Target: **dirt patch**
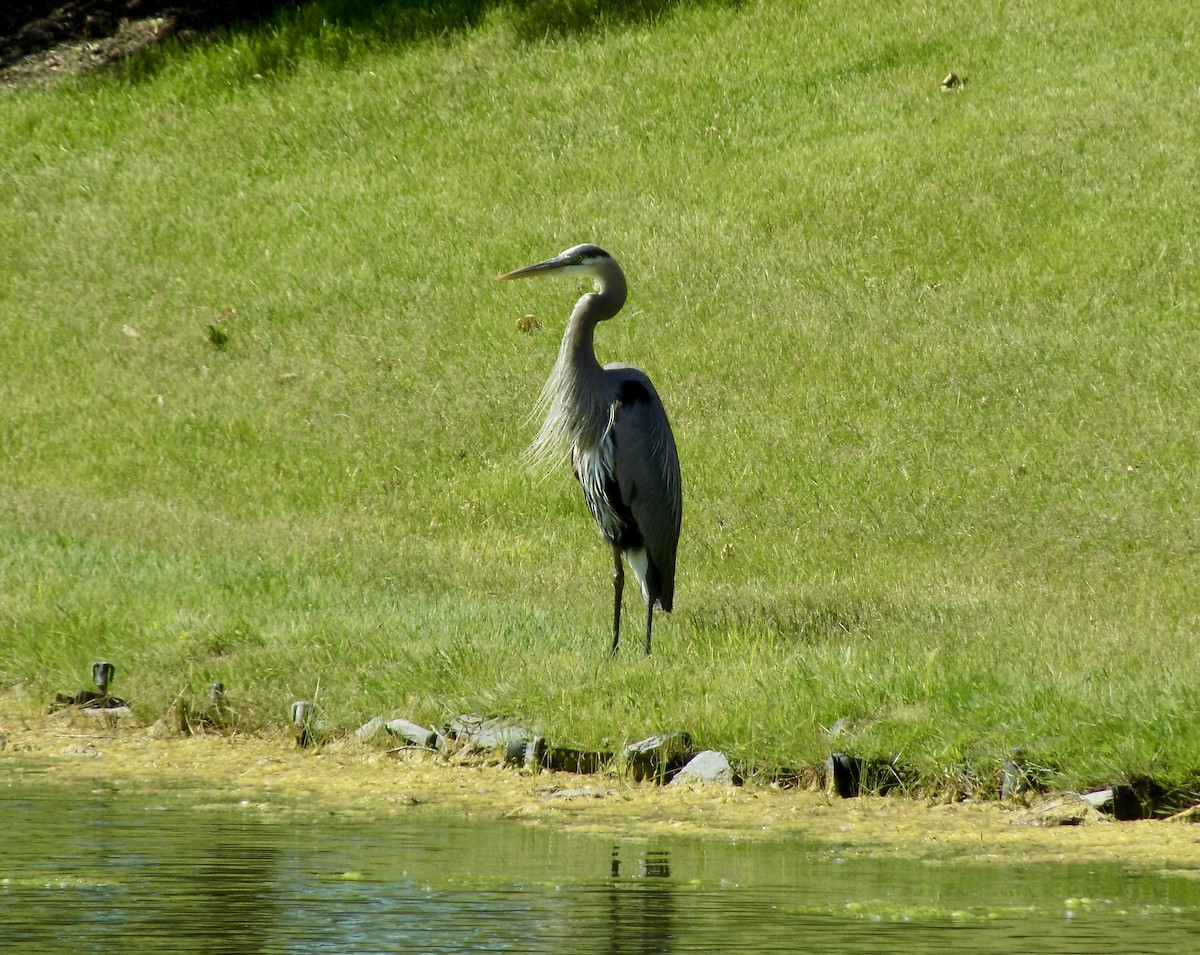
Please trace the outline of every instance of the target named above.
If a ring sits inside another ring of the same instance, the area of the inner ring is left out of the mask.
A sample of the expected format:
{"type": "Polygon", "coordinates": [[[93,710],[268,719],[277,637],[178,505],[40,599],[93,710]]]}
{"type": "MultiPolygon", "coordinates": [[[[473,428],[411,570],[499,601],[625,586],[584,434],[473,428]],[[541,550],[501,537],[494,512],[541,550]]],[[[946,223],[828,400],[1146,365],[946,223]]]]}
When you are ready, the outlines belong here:
{"type": "Polygon", "coordinates": [[[813,791],[750,786],[664,787],[649,783],[636,784],[618,775],[537,774],[502,766],[499,759],[456,760],[421,751],[387,752],[343,740],[314,751],[301,749],[288,737],[206,735],[184,736],[163,727],[128,727],[121,721],[67,712],[48,717],[0,716],[0,762],[10,778],[35,774],[65,786],[103,786],[134,792],[195,790],[199,805],[215,791],[253,806],[264,815],[314,812],[382,815],[413,812],[450,813],[483,819],[504,817],[579,830],[628,835],[665,833],[761,840],[800,838],[833,847],[841,854],[883,855],[930,861],[966,861],[992,864],[1061,861],[1093,861],[1161,869],[1198,870],[1200,830],[1184,821],[1095,822],[1069,826],[1041,826],[1029,812],[989,803],[931,804],[901,797],[838,799],[813,791]]]}
{"type": "Polygon", "coordinates": [[[53,0],[17,0],[0,8],[0,87],[13,88],[47,83],[65,75],[77,75],[102,68],[175,35],[185,39],[234,23],[254,22],[284,4],[283,0],[76,0],[64,3],[53,0]]]}

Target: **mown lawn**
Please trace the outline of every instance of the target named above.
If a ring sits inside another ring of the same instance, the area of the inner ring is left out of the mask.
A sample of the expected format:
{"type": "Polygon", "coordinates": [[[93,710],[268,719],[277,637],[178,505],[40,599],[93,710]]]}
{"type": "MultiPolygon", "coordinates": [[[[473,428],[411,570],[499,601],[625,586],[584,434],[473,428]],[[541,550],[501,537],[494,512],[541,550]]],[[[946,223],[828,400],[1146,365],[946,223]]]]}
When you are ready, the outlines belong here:
{"type": "Polygon", "coordinates": [[[0,580],[0,683],[32,708],[85,681],[92,659],[113,660],[119,692],[149,721],[221,679],[245,729],[284,722],[291,700],[314,697],[334,727],[351,728],[378,712],[435,723],[467,710],[538,720],[553,741],[603,747],[678,727],[752,768],[816,766],[831,749],[903,761],[933,787],[989,786],[1015,746],[1065,786],[1145,773],[1182,785],[1200,770],[1197,578],[1200,319],[1196,235],[1200,146],[1193,10],[1179,1],[1126,12],[1056,0],[1035,7],[889,4],[860,13],[835,2],[678,3],[609,10],[567,0],[526,7],[462,3],[442,20],[328,4],[245,31],[156,52],[118,73],[0,96],[0,580]],[[519,463],[538,423],[528,418],[578,289],[558,282],[496,284],[494,276],[586,240],[619,258],[631,282],[629,305],[596,336],[599,356],[645,367],[666,401],[681,452],[686,496],[675,613],[657,623],[655,655],[607,658],[610,563],[565,465],[544,476],[519,463]],[[968,82],[953,93],[939,89],[951,69],[968,82]]]}

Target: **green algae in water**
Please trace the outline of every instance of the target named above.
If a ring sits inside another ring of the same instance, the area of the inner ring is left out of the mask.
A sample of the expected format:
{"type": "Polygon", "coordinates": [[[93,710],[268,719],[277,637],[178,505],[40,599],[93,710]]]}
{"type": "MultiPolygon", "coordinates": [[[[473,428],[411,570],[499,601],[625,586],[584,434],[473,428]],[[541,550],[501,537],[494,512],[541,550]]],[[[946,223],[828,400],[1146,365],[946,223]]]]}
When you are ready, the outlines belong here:
{"type": "Polygon", "coordinates": [[[881,952],[1171,952],[1191,951],[1200,909],[1200,885],[1193,878],[1093,864],[1012,866],[921,862],[848,856],[797,839],[759,842],[668,836],[626,839],[514,822],[482,822],[420,814],[372,818],[290,814],[265,817],[222,802],[218,786],[203,794],[203,810],[184,794],[126,795],[112,790],[73,792],[38,784],[3,791],[6,849],[0,884],[0,950],[60,953],[127,951],[185,952],[254,951],[458,952],[463,950],[580,953],[623,951],[706,952],[881,952]]]}

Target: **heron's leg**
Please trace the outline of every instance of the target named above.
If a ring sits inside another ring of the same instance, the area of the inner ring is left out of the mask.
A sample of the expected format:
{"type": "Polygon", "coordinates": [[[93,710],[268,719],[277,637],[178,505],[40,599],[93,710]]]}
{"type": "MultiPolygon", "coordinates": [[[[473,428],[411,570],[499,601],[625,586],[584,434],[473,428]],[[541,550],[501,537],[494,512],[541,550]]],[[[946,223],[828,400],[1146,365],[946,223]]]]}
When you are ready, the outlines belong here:
{"type": "Polygon", "coordinates": [[[613,577],[614,589],[613,634],[611,652],[615,655],[618,651],[621,613],[624,579],[624,572],[620,546],[613,544],[614,566],[613,577]]]}
{"type": "Polygon", "coordinates": [[[644,651],[646,656],[649,656],[651,652],[651,636],[653,617],[654,605],[655,601],[653,599],[648,602],[647,610],[645,634],[645,646],[644,651]]]}

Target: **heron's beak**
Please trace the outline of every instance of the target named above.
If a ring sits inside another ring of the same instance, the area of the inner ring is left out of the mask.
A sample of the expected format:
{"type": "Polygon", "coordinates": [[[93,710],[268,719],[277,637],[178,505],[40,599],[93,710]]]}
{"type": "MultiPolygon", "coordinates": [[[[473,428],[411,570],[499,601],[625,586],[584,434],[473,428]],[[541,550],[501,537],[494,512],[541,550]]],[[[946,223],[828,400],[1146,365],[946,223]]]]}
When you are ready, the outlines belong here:
{"type": "Polygon", "coordinates": [[[498,280],[502,281],[555,272],[569,265],[574,264],[574,260],[560,255],[498,276],[498,280]]]}

